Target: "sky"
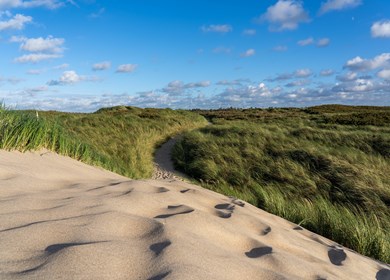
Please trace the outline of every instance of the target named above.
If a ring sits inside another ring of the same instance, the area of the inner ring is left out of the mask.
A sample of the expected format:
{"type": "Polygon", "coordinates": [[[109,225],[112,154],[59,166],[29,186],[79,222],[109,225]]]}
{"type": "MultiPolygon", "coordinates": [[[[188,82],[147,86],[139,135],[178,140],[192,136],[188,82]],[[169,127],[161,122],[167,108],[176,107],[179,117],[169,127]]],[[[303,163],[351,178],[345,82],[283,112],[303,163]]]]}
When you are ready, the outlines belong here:
{"type": "Polygon", "coordinates": [[[52,110],[76,112],[93,112],[100,108],[121,105],[181,109],[240,107],[304,107],[322,104],[373,105],[390,105],[390,0],[227,0],[223,1],[187,0],[133,0],[129,1],[69,0],[0,0],[0,99],[6,106],[18,109],[52,110]]]}

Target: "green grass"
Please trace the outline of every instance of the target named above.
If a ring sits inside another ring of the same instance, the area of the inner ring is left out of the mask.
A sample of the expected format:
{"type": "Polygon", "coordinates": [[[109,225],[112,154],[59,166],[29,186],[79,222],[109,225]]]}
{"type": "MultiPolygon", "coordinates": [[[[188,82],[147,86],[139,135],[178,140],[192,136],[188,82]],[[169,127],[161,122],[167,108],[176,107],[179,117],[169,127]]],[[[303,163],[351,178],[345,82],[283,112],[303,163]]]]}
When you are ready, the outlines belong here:
{"type": "Polygon", "coordinates": [[[156,148],[170,137],[187,130],[198,128],[208,123],[201,115],[185,111],[165,109],[143,109],[131,107],[120,106],[118,107],[102,109],[95,113],[89,114],[83,114],[52,112],[39,112],[39,119],[34,112],[12,111],[0,108],[0,148],[9,150],[14,149],[25,151],[45,148],[112,171],[134,179],[151,177],[153,170],[153,154],[156,148]]]}
{"type": "MultiPolygon", "coordinates": [[[[270,212],[278,215],[338,242],[363,254],[390,263],[390,127],[383,125],[379,126],[345,125],[324,122],[324,113],[319,113],[313,117],[311,113],[296,109],[255,110],[251,109],[245,117],[245,110],[225,110],[201,112],[215,124],[186,134],[174,149],[174,159],[178,167],[199,181],[203,186],[224,194],[236,196],[270,212]],[[236,111],[238,117],[233,117],[236,111]]],[[[347,114],[360,113],[358,107],[347,114]]]]}

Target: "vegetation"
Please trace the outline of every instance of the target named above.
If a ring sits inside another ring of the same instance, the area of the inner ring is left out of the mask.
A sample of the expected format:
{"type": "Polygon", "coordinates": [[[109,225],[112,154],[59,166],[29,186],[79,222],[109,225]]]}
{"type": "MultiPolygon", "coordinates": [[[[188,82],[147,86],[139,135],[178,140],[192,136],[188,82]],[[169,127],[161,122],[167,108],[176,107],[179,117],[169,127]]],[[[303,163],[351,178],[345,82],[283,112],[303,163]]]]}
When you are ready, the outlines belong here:
{"type": "Polygon", "coordinates": [[[36,150],[42,148],[46,148],[57,152],[107,169],[131,178],[150,178],[153,171],[153,154],[156,147],[164,142],[169,137],[190,129],[198,128],[207,124],[206,120],[200,115],[186,111],[176,111],[168,109],[143,109],[131,107],[120,106],[112,108],[103,109],[91,114],[83,114],[52,112],[39,112],[38,118],[35,111],[23,112],[0,109],[0,149],[36,150]]]}
{"type": "Polygon", "coordinates": [[[388,108],[380,108],[364,107],[361,112],[359,107],[326,106],[306,109],[238,109],[206,111],[197,111],[210,119],[214,125],[187,133],[174,148],[174,160],[179,168],[201,182],[203,186],[221,193],[238,197],[266,210],[294,222],[368,256],[390,263],[390,124],[382,114],[390,111],[388,108]],[[352,119],[358,114],[362,116],[361,121],[355,125],[341,125],[333,120],[341,116],[345,119],[352,119]],[[378,114],[381,121],[380,126],[369,126],[373,114],[378,114]]]}

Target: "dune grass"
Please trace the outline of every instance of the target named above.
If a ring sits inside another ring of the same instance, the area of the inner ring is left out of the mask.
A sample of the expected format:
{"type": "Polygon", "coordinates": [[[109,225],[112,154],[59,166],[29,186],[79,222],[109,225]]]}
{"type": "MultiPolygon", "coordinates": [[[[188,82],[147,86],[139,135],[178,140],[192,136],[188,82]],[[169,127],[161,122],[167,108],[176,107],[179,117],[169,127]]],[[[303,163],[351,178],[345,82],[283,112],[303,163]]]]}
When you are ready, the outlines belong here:
{"type": "Polygon", "coordinates": [[[39,112],[37,117],[36,112],[29,111],[28,112],[7,110],[3,107],[0,111],[0,148],[10,150],[15,149],[23,151],[45,148],[77,159],[90,164],[96,165],[125,176],[136,179],[141,178],[150,178],[153,171],[153,154],[156,147],[164,142],[168,138],[184,131],[201,127],[208,123],[201,115],[184,111],[176,111],[168,109],[144,109],[122,106],[112,108],[102,109],[95,113],[89,114],[83,114],[52,112],[39,112]]]}
{"type": "MultiPolygon", "coordinates": [[[[390,263],[390,126],[349,126],[326,122],[323,114],[313,115],[303,110],[252,110],[249,117],[243,110],[226,110],[221,114],[217,111],[201,112],[212,119],[213,125],[186,134],[174,149],[174,160],[179,168],[201,182],[203,186],[218,192],[238,197],[270,212],[290,220],[363,254],[390,263]]],[[[354,109],[351,114],[361,113],[354,109]]]]}

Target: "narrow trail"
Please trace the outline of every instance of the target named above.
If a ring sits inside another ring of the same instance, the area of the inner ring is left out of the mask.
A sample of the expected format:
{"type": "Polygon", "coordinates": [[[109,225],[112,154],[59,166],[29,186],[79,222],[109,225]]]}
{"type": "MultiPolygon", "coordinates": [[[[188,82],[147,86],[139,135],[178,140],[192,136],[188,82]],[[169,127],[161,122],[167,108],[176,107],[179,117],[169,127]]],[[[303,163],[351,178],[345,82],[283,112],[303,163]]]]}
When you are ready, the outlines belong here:
{"type": "Polygon", "coordinates": [[[154,161],[154,166],[155,166],[153,175],[151,179],[176,179],[186,181],[189,179],[188,176],[176,170],[175,170],[171,155],[172,150],[174,146],[181,136],[177,135],[165,143],[159,148],[157,150],[155,154],[154,161]]]}

